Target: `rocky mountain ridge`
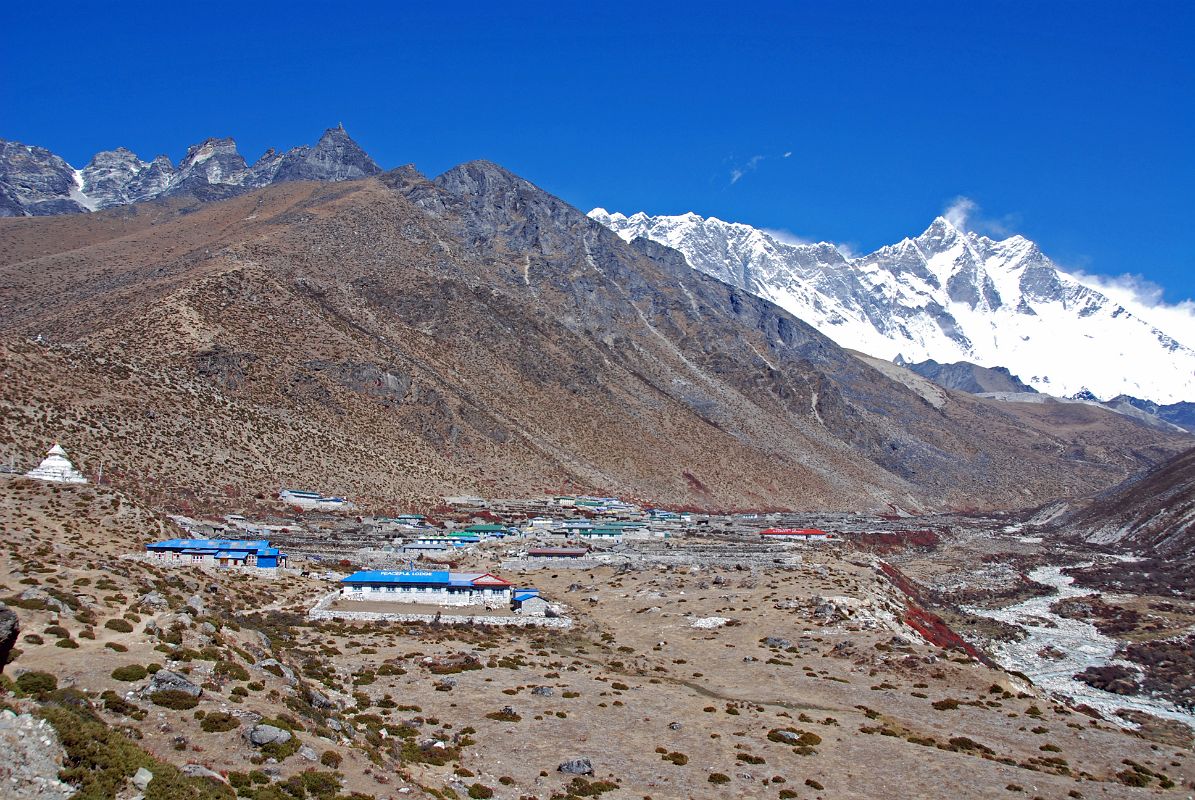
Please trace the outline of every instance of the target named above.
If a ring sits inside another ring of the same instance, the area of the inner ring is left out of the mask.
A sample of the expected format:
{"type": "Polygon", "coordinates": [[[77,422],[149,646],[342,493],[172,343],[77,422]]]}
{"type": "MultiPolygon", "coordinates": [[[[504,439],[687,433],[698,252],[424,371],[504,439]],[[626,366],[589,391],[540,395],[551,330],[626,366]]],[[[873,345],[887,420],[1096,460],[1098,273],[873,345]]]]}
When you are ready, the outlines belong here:
{"type": "MultiPolygon", "coordinates": [[[[927,392],[919,376],[893,378],[845,352],[825,336],[767,301],[691,269],[677,251],[643,242],[629,244],[573,207],[490,162],[469,162],[430,180],[408,166],[370,179],[336,183],[287,181],[198,207],[188,196],[91,214],[0,220],[1,457],[22,460],[58,437],[85,471],[102,458],[110,480],[169,504],[220,503],[290,485],[350,495],[367,508],[426,502],[444,495],[522,496],[583,489],[697,507],[867,509],[1009,507],[1097,491],[1189,447],[1190,437],[1148,428],[1102,409],[995,403],[942,389],[927,392]]],[[[221,162],[215,144],[192,163],[221,162]]]]}
{"type": "Polygon", "coordinates": [[[1034,393],[1035,390],[1003,367],[986,368],[967,362],[957,362],[949,364],[943,364],[931,359],[921,362],[911,363],[898,356],[894,363],[905,367],[945,387],[975,394],[994,392],[1034,393]]]}
{"type": "Polygon", "coordinates": [[[692,267],[773,302],[809,323],[841,345],[890,360],[954,362],[965,361],[987,368],[1004,367],[1040,392],[1069,397],[1086,391],[1104,399],[1123,394],[1165,405],[1195,399],[1195,350],[1054,265],[1035,243],[1019,235],[998,241],[962,229],[940,216],[921,234],[860,257],[848,257],[829,243],[789,243],[752,226],[689,214],[674,216],[625,215],[594,208],[589,215],[627,239],[646,238],[681,251],[692,267]]]}
{"type": "Polygon", "coordinates": [[[340,125],[326,131],[315,146],[299,146],[281,153],[270,149],[249,167],[232,138],[211,138],[190,147],[176,168],[165,154],[146,162],[125,147],[97,153],[86,166],[79,170],[48,150],[0,139],[0,216],[38,216],[79,213],[178,195],[192,195],[203,200],[221,199],[275,183],[298,180],[336,181],[353,180],[380,174],[381,170],[340,125]]]}

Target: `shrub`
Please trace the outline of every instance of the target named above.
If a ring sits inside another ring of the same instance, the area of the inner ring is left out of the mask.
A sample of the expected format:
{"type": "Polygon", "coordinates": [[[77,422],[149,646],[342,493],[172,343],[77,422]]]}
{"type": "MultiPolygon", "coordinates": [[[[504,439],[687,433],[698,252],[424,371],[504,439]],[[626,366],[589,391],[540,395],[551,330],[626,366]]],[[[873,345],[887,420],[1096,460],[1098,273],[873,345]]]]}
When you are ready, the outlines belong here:
{"type": "Polygon", "coordinates": [[[133,631],[133,625],[126,620],[119,618],[108,619],[103,625],[107,629],[123,633],[129,633],[133,631]]]}
{"type": "Polygon", "coordinates": [[[494,796],[494,790],[480,783],[474,783],[469,787],[468,794],[469,798],[476,800],[485,800],[494,796]]]}
{"type": "Polygon", "coordinates": [[[824,787],[821,783],[814,779],[810,778],[811,779],[806,779],[805,784],[811,788],[818,791],[824,790],[824,787]]]}
{"type": "Polygon", "coordinates": [[[152,693],[149,698],[154,704],[174,710],[189,710],[198,706],[198,698],[180,690],[174,689],[166,689],[152,693]]]}
{"type": "Polygon", "coordinates": [[[325,750],[320,757],[320,763],[324,766],[334,769],[338,768],[342,761],[342,756],[337,752],[333,750],[325,750]]]}
{"type": "Polygon", "coordinates": [[[507,707],[497,711],[486,714],[486,717],[493,720],[507,722],[518,722],[523,718],[511,708],[507,707]]]}
{"type": "Polygon", "coordinates": [[[214,676],[235,680],[248,681],[250,676],[245,667],[238,663],[231,661],[223,660],[217,662],[213,670],[214,676]]]}
{"type": "Polygon", "coordinates": [[[41,645],[45,643],[45,641],[43,637],[37,634],[30,633],[24,636],[24,641],[31,645],[41,645]]]}
{"type": "Polygon", "coordinates": [[[40,712],[55,728],[66,752],[60,779],[77,787],[76,797],[82,800],[116,797],[125,788],[128,779],[141,767],[149,768],[154,777],[146,794],[147,800],[233,800],[232,790],[223,784],[200,778],[189,778],[174,766],[157,760],[124,735],[112,729],[88,712],[63,706],[50,705],[40,712]]]}
{"type": "Polygon", "coordinates": [[[56,646],[61,648],[70,649],[79,649],[79,644],[75,640],[63,638],[57,641],[56,646]]]}
{"type": "Polygon", "coordinates": [[[144,679],[149,674],[143,666],[136,664],[115,668],[111,674],[112,678],[119,681],[132,682],[144,679]]]}
{"type": "Polygon", "coordinates": [[[287,742],[272,742],[265,745],[260,748],[260,753],[266,758],[273,758],[280,762],[292,755],[299,750],[301,743],[297,736],[292,736],[287,742]]]}
{"type": "Polygon", "coordinates": [[[31,671],[22,674],[16,678],[16,687],[23,694],[32,696],[41,699],[51,692],[57,689],[57,678],[53,675],[45,672],[31,671]]]}
{"type": "Polygon", "coordinates": [[[661,756],[662,760],[668,761],[677,766],[683,766],[688,763],[689,759],[687,755],[679,752],[671,752],[661,756]]]}
{"type": "Polygon", "coordinates": [[[146,712],[138,707],[128,702],[111,690],[107,690],[102,693],[100,697],[103,702],[103,707],[107,710],[117,714],[131,717],[135,719],[142,719],[146,716],[146,712]]]}
{"type": "Polygon", "coordinates": [[[214,712],[206,715],[203,719],[200,726],[203,731],[208,732],[224,732],[236,729],[240,724],[238,719],[229,713],[221,712],[214,712]]]}
{"type": "Polygon", "coordinates": [[[59,625],[52,625],[47,627],[44,631],[45,634],[55,636],[61,638],[69,638],[70,634],[65,628],[59,625]]]}
{"type": "Polygon", "coordinates": [[[949,698],[933,702],[932,707],[936,710],[942,711],[947,710],[956,710],[959,706],[959,701],[952,698],[949,698]]]}
{"type": "Polygon", "coordinates": [[[711,773],[707,779],[710,783],[718,785],[730,782],[730,777],[722,773],[711,773]]]}

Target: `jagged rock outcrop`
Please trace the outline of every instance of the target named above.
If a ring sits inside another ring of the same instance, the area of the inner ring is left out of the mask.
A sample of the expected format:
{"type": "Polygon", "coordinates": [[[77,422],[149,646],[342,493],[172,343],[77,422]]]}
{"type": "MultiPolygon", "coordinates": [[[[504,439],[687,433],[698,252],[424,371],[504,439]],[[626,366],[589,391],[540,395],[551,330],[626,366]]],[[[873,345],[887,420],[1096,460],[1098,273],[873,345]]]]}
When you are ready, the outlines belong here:
{"type": "Polygon", "coordinates": [[[998,392],[1035,393],[1035,389],[1026,384],[1004,367],[985,368],[968,362],[957,362],[950,364],[941,364],[931,359],[917,363],[908,363],[898,356],[896,363],[944,387],[974,394],[998,392]]]}
{"type": "Polygon", "coordinates": [[[44,148],[27,146],[15,142],[0,140],[0,216],[42,216],[82,212],[88,209],[77,199],[80,195],[73,168],[63,159],[44,148]]]}
{"type": "Polygon", "coordinates": [[[39,216],[92,211],[164,197],[191,196],[206,202],[224,199],[270,184],[299,180],[332,181],[354,180],[379,174],[381,170],[340,125],[327,130],[314,147],[301,146],[282,153],[270,149],[250,168],[232,138],[210,138],[190,147],[176,169],[164,154],[147,163],[125,147],[97,153],[82,170],[76,170],[63,159],[42,148],[0,140],[0,216],[39,216]]]}

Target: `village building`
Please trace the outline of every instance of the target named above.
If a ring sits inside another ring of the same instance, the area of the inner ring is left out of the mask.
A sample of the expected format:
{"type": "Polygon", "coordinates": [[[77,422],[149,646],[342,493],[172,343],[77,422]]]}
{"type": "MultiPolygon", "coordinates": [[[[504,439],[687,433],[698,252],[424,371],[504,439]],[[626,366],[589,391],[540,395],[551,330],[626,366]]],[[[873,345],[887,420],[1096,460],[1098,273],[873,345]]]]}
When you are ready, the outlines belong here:
{"type": "Polygon", "coordinates": [[[328,511],[352,508],[352,503],[343,497],[327,497],[317,492],[292,489],[284,489],[279,492],[278,499],[287,504],[303,510],[315,510],[328,511]]]}
{"type": "Polygon", "coordinates": [[[816,529],[767,528],[760,533],[764,540],[801,541],[820,541],[829,539],[830,535],[824,531],[816,529]]]}
{"type": "Polygon", "coordinates": [[[38,467],[26,473],[25,477],[43,481],[61,483],[83,484],[87,483],[87,479],[77,470],[67,456],[66,451],[56,442],[38,467]]]}
{"type": "Polygon", "coordinates": [[[440,545],[446,548],[457,548],[479,543],[481,541],[480,537],[460,531],[447,534],[438,532],[420,535],[415,539],[416,543],[428,545],[440,545]]]}
{"type": "Polygon", "coordinates": [[[449,535],[459,535],[463,532],[466,535],[476,536],[482,539],[499,538],[503,538],[511,533],[505,525],[491,524],[473,524],[463,529],[463,531],[454,531],[449,535]]]}
{"type": "Polygon", "coordinates": [[[550,609],[550,604],[540,595],[538,590],[533,588],[520,588],[513,591],[512,604],[516,612],[525,616],[546,617],[550,609]]]}
{"type": "Polygon", "coordinates": [[[478,605],[493,608],[510,607],[514,584],[490,573],[456,573],[445,570],[441,571],[412,570],[404,571],[368,570],[354,573],[342,580],[341,596],[347,599],[364,600],[379,600],[449,606],[471,606],[478,605]]]}
{"type": "Polygon", "coordinates": [[[578,531],[576,535],[585,540],[600,541],[621,542],[627,533],[636,533],[645,526],[634,523],[601,523],[587,530],[583,529],[578,531]]]}
{"type": "Polygon", "coordinates": [[[185,539],[172,539],[145,545],[146,556],[156,561],[172,564],[271,569],[287,566],[288,555],[269,545],[269,540],[185,539]]]}
{"type": "Polygon", "coordinates": [[[531,559],[540,560],[553,560],[560,559],[571,560],[586,557],[589,553],[589,548],[547,547],[542,548],[532,548],[527,551],[527,557],[531,559]]]}

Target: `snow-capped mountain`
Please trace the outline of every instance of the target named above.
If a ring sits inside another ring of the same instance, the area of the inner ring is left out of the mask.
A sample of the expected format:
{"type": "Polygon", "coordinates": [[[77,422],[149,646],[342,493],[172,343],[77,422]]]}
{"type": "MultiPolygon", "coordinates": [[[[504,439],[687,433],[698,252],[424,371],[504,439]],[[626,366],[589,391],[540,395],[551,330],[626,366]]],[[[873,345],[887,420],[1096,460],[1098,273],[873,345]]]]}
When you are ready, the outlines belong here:
{"type": "Polygon", "coordinates": [[[1040,391],[1065,397],[1087,391],[1105,399],[1124,394],[1164,404],[1195,399],[1195,350],[1058,268],[1033,242],[1018,235],[999,241],[960,229],[940,216],[920,235],[857,258],[847,258],[831,243],[790,244],[752,226],[689,214],[674,216],[623,215],[598,208],[588,214],[629,241],[642,237],[679,250],[692,267],[776,303],[841,344],[884,359],[966,361],[986,367],[1004,367],[1040,391]]]}
{"type": "Polygon", "coordinates": [[[280,154],[271,148],[250,168],[232,138],[211,138],[190,147],[177,168],[162,154],[147,163],[125,148],[97,153],[85,168],[76,169],[49,150],[0,139],[0,216],[36,216],[85,212],[172,195],[191,194],[205,200],[220,199],[281,181],[300,180],[338,181],[364,178],[382,171],[341,126],[328,129],[314,147],[300,146],[280,154]]]}

